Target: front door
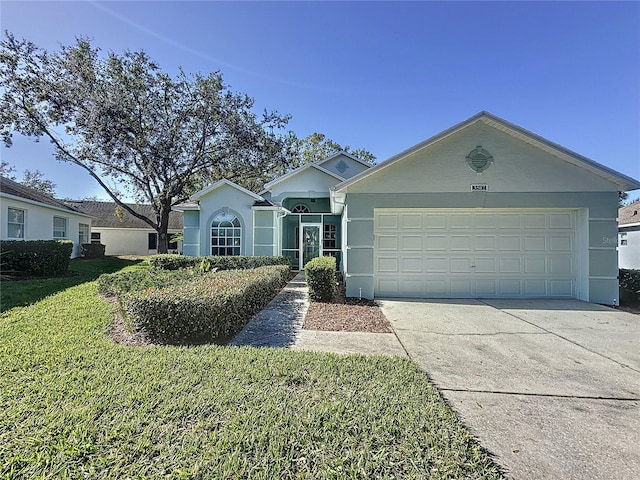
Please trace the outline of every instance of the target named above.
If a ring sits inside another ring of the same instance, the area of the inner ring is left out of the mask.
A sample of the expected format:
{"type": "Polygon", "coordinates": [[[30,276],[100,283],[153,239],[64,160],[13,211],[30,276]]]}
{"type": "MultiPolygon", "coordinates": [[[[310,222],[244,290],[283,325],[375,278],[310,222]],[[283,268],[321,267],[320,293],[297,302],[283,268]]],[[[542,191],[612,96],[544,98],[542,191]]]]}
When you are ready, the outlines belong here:
{"type": "Polygon", "coordinates": [[[322,255],[322,246],[320,233],[322,225],[320,224],[302,224],[300,245],[302,245],[302,263],[299,269],[303,269],[307,262],[314,258],[322,255]]]}

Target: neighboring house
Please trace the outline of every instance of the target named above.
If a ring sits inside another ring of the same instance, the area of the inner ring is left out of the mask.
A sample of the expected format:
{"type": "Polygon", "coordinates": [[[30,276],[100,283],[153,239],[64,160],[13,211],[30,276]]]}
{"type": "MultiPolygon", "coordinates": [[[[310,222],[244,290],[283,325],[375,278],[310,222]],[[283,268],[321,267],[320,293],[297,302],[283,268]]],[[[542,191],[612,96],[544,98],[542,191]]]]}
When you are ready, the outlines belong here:
{"type": "MultiPolygon", "coordinates": [[[[87,201],[86,200],[69,202],[72,206],[94,217],[90,242],[105,244],[105,255],[147,255],[157,253],[157,232],[143,221],[131,215],[123,209],[118,209],[114,202],[87,201]]],[[[171,212],[169,222],[169,235],[182,232],[182,214],[178,212],[171,212]]],[[[156,215],[150,205],[127,204],[137,211],[151,219],[156,215]]],[[[169,253],[181,253],[181,241],[169,243],[169,253]]]]}
{"type": "Polygon", "coordinates": [[[619,209],[618,230],[619,241],[618,244],[618,251],[619,267],[627,269],[640,269],[640,199],[619,209]]]}
{"type": "Polygon", "coordinates": [[[71,258],[81,256],[81,243],[88,243],[90,239],[92,219],[90,215],[84,213],[52,197],[4,177],[0,177],[0,240],[70,240],[74,242],[71,258]]]}
{"type": "Polygon", "coordinates": [[[484,111],[372,167],[341,151],[326,160],[299,168],[267,184],[258,195],[223,179],[193,195],[188,203],[175,207],[184,212],[184,255],[288,255],[298,269],[317,255],[335,255],[345,278],[347,295],[367,297],[484,298],[573,298],[610,305],[617,301],[617,222],[618,192],[640,188],[639,182],[484,111]]]}

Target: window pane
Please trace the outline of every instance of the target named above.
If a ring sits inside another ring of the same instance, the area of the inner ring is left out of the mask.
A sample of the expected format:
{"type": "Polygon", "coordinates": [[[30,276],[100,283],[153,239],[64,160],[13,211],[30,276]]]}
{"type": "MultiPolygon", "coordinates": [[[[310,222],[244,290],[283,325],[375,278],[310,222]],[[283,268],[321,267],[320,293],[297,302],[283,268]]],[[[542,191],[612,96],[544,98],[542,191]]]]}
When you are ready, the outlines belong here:
{"type": "Polygon", "coordinates": [[[24,223],[24,210],[13,208],[8,208],[8,222],[13,223],[25,224],[24,223]]]}
{"type": "Polygon", "coordinates": [[[66,238],[67,234],[66,233],[67,218],[57,217],[53,216],[53,236],[55,239],[60,238],[66,238]]]}
{"type": "Polygon", "coordinates": [[[8,226],[8,237],[11,238],[24,238],[24,236],[23,225],[21,225],[13,223],[9,223],[8,226]]]}

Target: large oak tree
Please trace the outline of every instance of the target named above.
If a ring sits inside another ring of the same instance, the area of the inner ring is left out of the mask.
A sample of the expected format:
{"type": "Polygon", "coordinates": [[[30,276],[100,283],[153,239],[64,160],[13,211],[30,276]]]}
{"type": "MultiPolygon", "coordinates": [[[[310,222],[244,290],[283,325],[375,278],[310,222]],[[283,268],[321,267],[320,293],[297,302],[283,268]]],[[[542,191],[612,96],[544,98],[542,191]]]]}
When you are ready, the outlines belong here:
{"type": "Polygon", "coordinates": [[[103,54],[86,39],[79,39],[74,45],[63,46],[57,52],[48,52],[25,40],[16,39],[11,33],[7,32],[0,45],[0,133],[6,146],[11,146],[14,132],[27,136],[48,138],[54,146],[56,159],[75,164],[87,171],[101,186],[119,207],[145,222],[158,232],[158,250],[166,253],[168,244],[167,228],[171,207],[188,199],[189,195],[206,184],[225,177],[252,189],[272,172],[282,172],[290,166],[295,135],[282,132],[290,118],[275,111],[255,115],[254,100],[247,95],[234,93],[225,85],[219,72],[203,75],[188,75],[182,71],[173,76],[166,73],[142,51],[103,54]],[[139,202],[153,205],[156,218],[147,218],[124,202],[125,194],[139,202]]]}

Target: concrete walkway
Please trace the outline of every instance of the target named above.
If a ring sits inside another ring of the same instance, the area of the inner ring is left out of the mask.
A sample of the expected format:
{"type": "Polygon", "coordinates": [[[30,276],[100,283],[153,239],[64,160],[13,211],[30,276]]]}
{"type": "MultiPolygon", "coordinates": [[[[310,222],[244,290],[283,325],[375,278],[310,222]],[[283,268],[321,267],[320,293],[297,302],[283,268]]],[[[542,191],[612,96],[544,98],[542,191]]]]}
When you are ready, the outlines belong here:
{"type": "Polygon", "coordinates": [[[307,285],[304,278],[304,272],[300,272],[262,311],[257,314],[229,344],[233,346],[280,347],[302,350],[329,352],[342,354],[395,355],[407,355],[394,333],[343,332],[303,330],[304,319],[309,305],[307,285]]]}

